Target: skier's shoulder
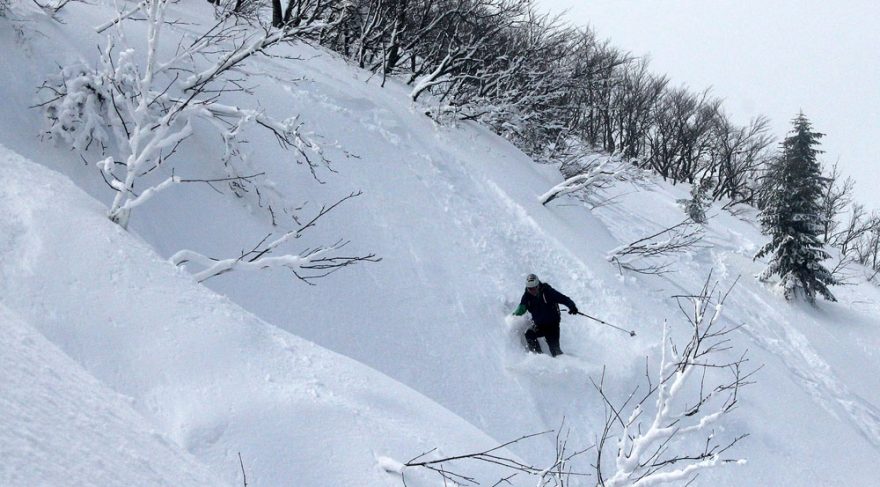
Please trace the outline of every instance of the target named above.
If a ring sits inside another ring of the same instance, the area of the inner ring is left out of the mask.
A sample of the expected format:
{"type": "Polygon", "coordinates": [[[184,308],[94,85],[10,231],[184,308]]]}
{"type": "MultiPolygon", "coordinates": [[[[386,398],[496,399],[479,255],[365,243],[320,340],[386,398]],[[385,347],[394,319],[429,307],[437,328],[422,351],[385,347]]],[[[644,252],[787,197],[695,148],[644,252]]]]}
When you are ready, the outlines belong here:
{"type": "Polygon", "coordinates": [[[564,294],[554,288],[549,284],[543,283],[545,286],[544,293],[552,298],[561,301],[559,302],[564,302],[570,299],[564,294]]]}

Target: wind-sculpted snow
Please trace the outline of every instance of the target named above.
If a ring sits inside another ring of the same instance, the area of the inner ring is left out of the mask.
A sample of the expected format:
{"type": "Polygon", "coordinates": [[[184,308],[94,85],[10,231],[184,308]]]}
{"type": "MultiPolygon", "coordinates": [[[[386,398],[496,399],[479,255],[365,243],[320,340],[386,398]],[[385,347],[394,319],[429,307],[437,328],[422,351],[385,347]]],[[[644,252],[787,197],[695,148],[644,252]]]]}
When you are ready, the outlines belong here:
{"type": "Polygon", "coordinates": [[[0,422],[0,454],[4,459],[0,472],[0,484],[9,486],[64,485],[99,486],[116,485],[148,485],[163,486],[186,485],[233,485],[214,476],[208,468],[152,427],[150,422],[136,412],[127,398],[112,392],[31,327],[0,304],[0,408],[3,412],[0,422]]]}
{"type": "MultiPolygon", "coordinates": [[[[241,255],[270,233],[276,237],[296,226],[289,213],[279,212],[276,227],[264,206],[208,187],[175,185],[137,208],[128,233],[107,221],[106,212],[113,195],[92,163],[105,157],[94,147],[84,156],[38,141],[40,112],[32,108],[34,89],[71,59],[93,66],[104,40],[90,29],[113,17],[104,6],[71,2],[62,25],[38,19],[18,39],[11,29],[0,29],[5,64],[0,77],[7,113],[0,120],[0,142],[35,162],[63,173],[96,199],[88,199],[64,177],[2,150],[0,190],[0,301],[42,344],[28,357],[81,371],[80,376],[61,375],[53,388],[91,376],[86,392],[127,395],[131,401],[107,399],[91,418],[100,422],[112,413],[122,418],[108,436],[133,441],[150,426],[161,440],[147,438],[137,452],[148,465],[167,464],[167,477],[181,485],[207,483],[208,475],[240,486],[239,451],[251,485],[327,485],[400,486],[400,477],[388,474],[408,459],[436,447],[439,455],[455,455],[566,424],[572,448],[590,448],[603,424],[605,409],[589,380],[604,376],[606,394],[623,402],[658,364],[663,320],[669,320],[673,340],[688,332],[672,296],[696,292],[711,271],[724,290],[740,277],[725,306],[724,323],[744,326],[729,336],[737,355],[748,349],[751,366],[765,366],[740,393],[737,408],[716,427],[718,436],[749,434],[730,454],[749,463],[703,472],[693,485],[873,485],[880,448],[880,291],[867,283],[834,289],[840,303],[788,304],[773,288],[752,278],[763,266],[751,257],[764,241],[749,211],[736,218],[718,205],[710,206],[701,244],[673,257],[667,274],[649,277],[620,270],[606,260],[608,252],[680,222],[685,214],[676,201],[688,197],[688,185],[618,183],[601,196],[612,201],[592,211],[566,195],[542,206],[538,198],[564,180],[555,166],[537,164],[506,141],[469,122],[438,124],[410,99],[411,88],[391,77],[386,84],[323,50],[304,45],[282,46],[277,57],[249,61],[246,74],[259,106],[277,120],[299,115],[303,131],[322,145],[333,169],[317,169],[317,180],[268,136],[251,133],[243,168],[265,174],[264,191],[307,220],[324,205],[357,191],[364,191],[279,252],[294,252],[342,239],[353,256],[374,252],[383,260],[343,269],[309,287],[282,270],[221,274],[198,285],[186,269],[176,269],[166,260],[182,249],[217,258],[241,255]],[[528,319],[508,317],[522,295],[525,276],[532,272],[573,299],[581,311],[637,333],[635,337],[582,317],[563,315],[560,360],[525,355],[520,336],[528,319]],[[187,463],[198,462],[189,483],[180,471],[187,463]]],[[[15,396],[0,391],[20,415],[4,431],[22,432],[31,424],[44,436],[59,430],[71,442],[92,438],[75,425],[27,422],[47,410],[25,404],[27,375],[16,367],[15,396]]],[[[174,157],[187,162],[187,178],[214,174],[225,151],[213,133],[197,126],[174,157]]],[[[186,22],[167,26],[166,38],[194,33],[213,17],[207,2],[171,8],[170,16],[186,22]]],[[[542,437],[511,447],[525,461],[541,464],[554,455],[554,438],[542,437]]],[[[70,443],[43,443],[41,451],[71,462],[70,443]]],[[[110,445],[90,452],[122,476],[110,445]]],[[[408,485],[439,485],[437,477],[412,475],[408,485]]],[[[0,461],[0,479],[19,479],[0,461]]],[[[140,35],[141,23],[126,23],[129,36],[140,35]]],[[[72,385],[68,412],[79,404],[72,385]]],[[[13,360],[26,352],[12,341],[13,360]]],[[[501,477],[484,470],[489,486],[501,477]]],[[[571,485],[595,485],[589,476],[571,485]]],[[[589,452],[578,466],[589,470],[589,452]]],[[[56,475],[47,469],[36,481],[56,475]]]]}
{"type": "MultiPolygon", "coordinates": [[[[439,446],[456,451],[495,446],[495,442],[455,416],[406,387],[363,366],[268,325],[191,280],[151,252],[148,246],[109,221],[103,208],[61,177],[0,147],[0,169],[7,175],[0,184],[0,233],[6,236],[0,251],[0,317],[3,329],[0,438],[5,459],[0,470],[3,485],[233,485],[240,482],[240,452],[249,481],[257,485],[394,485],[400,480],[376,467],[376,455],[406,459],[439,446]]],[[[482,468],[477,477],[494,478],[493,468],[482,468]]]]}

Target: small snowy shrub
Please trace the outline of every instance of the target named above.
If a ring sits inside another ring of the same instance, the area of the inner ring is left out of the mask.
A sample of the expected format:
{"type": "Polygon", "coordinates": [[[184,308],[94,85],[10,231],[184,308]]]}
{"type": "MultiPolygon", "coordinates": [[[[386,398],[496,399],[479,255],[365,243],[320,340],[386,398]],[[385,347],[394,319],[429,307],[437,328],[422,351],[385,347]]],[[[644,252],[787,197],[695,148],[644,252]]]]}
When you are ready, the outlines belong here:
{"type": "Polygon", "coordinates": [[[690,193],[690,199],[681,199],[676,201],[683,206],[685,212],[693,222],[701,224],[706,223],[707,219],[706,210],[712,201],[709,192],[712,186],[712,181],[703,179],[699,183],[692,185],[690,193]]]}

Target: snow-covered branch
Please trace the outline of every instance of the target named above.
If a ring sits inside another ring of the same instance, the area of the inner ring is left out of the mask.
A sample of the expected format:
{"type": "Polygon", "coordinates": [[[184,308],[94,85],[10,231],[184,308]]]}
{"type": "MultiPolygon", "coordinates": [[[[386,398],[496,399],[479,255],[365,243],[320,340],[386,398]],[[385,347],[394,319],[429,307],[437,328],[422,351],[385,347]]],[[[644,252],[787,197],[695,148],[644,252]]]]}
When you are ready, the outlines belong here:
{"type": "MultiPolygon", "coordinates": [[[[603,189],[615,181],[625,180],[632,169],[624,161],[608,156],[577,156],[578,159],[585,159],[580,164],[581,169],[540,196],[538,200],[542,205],[546,205],[550,202],[561,196],[577,192],[590,193],[603,189]]],[[[566,165],[574,164],[570,161],[566,165]]]]}
{"type": "Polygon", "coordinates": [[[270,241],[271,234],[262,239],[254,248],[234,258],[219,259],[206,256],[191,250],[182,250],[174,254],[170,259],[173,264],[179,266],[189,262],[205,268],[193,275],[198,282],[235,270],[257,270],[281,267],[287,268],[299,279],[307,283],[319,278],[324,277],[341,268],[361,262],[375,262],[382,260],[373,254],[358,256],[341,256],[336,253],[346,245],[348,241],[338,241],[331,245],[308,248],[297,254],[270,255],[284,243],[301,238],[307,230],[315,226],[318,220],[347,200],[359,196],[361,193],[352,193],[328,207],[322,207],[314,217],[294,230],[289,231],[270,241]]]}
{"type": "Polygon", "coordinates": [[[724,301],[730,290],[713,303],[714,286],[710,288],[711,274],[699,294],[675,297],[690,327],[690,338],[679,351],[670,338],[670,326],[664,322],[660,364],[654,384],[646,368],[647,394],[636,400],[636,390],[619,406],[615,406],[605,390],[604,379],[593,383],[606,406],[606,423],[599,442],[596,467],[600,485],[607,487],[633,486],[644,487],[671,482],[686,482],[701,470],[727,464],[743,464],[745,460],[724,456],[728,451],[749,434],[722,435],[716,427],[736,406],[740,389],[751,383],[751,377],[757,370],[746,371],[748,360],[745,353],[731,356],[728,335],[736,329],[720,325],[724,301]],[[608,474],[602,472],[609,462],[603,458],[603,453],[613,453],[614,461],[608,474]],[[635,399],[628,417],[623,413],[635,399]],[[616,452],[610,451],[613,442],[616,452]]]}
{"type": "Polygon", "coordinates": [[[142,0],[142,1],[130,9],[119,13],[117,17],[105,23],[95,27],[95,31],[99,34],[127,19],[139,12],[146,7],[150,0],[142,0]]]}
{"type": "Polygon", "coordinates": [[[288,24],[279,29],[266,29],[261,33],[242,40],[239,46],[229,51],[209,67],[189,77],[180,84],[184,90],[198,90],[227,71],[239,67],[245,60],[270,48],[280,43],[291,41],[326,28],[331,24],[319,23],[305,25],[293,26],[288,24]]]}

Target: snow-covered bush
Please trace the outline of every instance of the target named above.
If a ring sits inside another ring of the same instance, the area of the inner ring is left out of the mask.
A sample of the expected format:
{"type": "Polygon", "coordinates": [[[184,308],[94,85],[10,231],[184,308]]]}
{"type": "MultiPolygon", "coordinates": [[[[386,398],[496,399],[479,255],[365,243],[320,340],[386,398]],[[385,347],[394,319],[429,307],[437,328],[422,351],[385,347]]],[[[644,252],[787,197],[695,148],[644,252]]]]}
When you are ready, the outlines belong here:
{"type": "Polygon", "coordinates": [[[49,78],[40,88],[56,96],[43,104],[46,124],[44,135],[79,151],[86,151],[95,140],[103,146],[111,141],[107,129],[111,127],[109,121],[105,116],[110,105],[110,92],[108,88],[107,73],[96,70],[82,63],[75,63],[61,68],[60,73],[49,78]]]}
{"type": "Polygon", "coordinates": [[[730,349],[727,336],[736,329],[721,325],[720,320],[726,294],[713,303],[714,287],[710,288],[708,279],[698,295],[676,297],[690,327],[689,340],[682,345],[676,346],[670,336],[670,327],[665,321],[660,366],[655,375],[657,382],[652,382],[651,374],[646,371],[647,392],[639,398],[636,390],[620,405],[615,405],[608,396],[603,381],[593,384],[603,399],[606,409],[605,424],[598,443],[596,466],[598,485],[609,487],[634,486],[644,487],[675,482],[686,483],[702,470],[728,464],[743,464],[745,460],[727,456],[730,449],[749,434],[723,432],[720,423],[737,406],[740,389],[748,384],[756,370],[747,370],[746,354],[735,355],[730,349]]]}
{"type": "Polygon", "coordinates": [[[706,211],[711,203],[711,196],[709,193],[712,187],[712,181],[705,179],[692,185],[689,199],[681,199],[676,201],[681,205],[688,216],[693,222],[701,224],[706,223],[707,219],[706,211]]]}
{"type": "MultiPolygon", "coordinates": [[[[240,1],[219,12],[221,18],[187,46],[183,42],[172,55],[163,57],[161,32],[166,25],[165,10],[168,0],[145,0],[99,28],[99,32],[109,30],[106,45],[95,68],[82,63],[62,67],[60,73],[48,79],[41,87],[48,99],[42,105],[46,121],[45,136],[82,153],[98,145],[104,157],[97,164],[105,181],[116,192],[107,216],[126,229],[132,210],[168,187],[182,183],[225,183],[239,197],[248,192],[244,185],[253,185],[259,205],[272,188],[254,182],[261,174],[249,174],[234,164],[245,128],[250,126],[269,131],[283,148],[296,153],[315,175],[315,159],[326,162],[319,145],[299,131],[301,124],[296,116],[277,121],[258,109],[247,109],[220,103],[226,93],[239,90],[242,80],[226,78],[228,73],[236,71],[236,76],[248,76],[239,69],[244,61],[280,43],[291,41],[321,28],[322,23],[287,23],[277,28],[259,28],[242,22],[240,1]],[[193,133],[195,121],[207,122],[221,137],[225,150],[221,161],[225,176],[211,179],[185,179],[165,169],[167,162],[193,133]],[[136,48],[130,45],[121,31],[121,23],[139,11],[146,17],[147,36],[144,43],[136,48]]],[[[312,219],[303,224],[294,217],[297,227],[272,240],[267,235],[251,251],[229,259],[215,259],[191,250],[181,250],[171,259],[177,266],[191,261],[204,267],[196,276],[199,281],[236,269],[260,269],[281,266],[289,268],[297,278],[307,282],[357,262],[378,260],[373,255],[340,257],[335,253],[347,243],[343,239],[332,245],[308,248],[295,255],[273,255],[277,248],[314,226],[319,218],[358,193],[354,193],[327,207],[322,207],[312,219]]],[[[270,201],[267,205],[275,225],[275,214],[270,201]]]]}
{"type": "Polygon", "coordinates": [[[48,99],[42,105],[46,121],[45,134],[57,142],[79,151],[87,151],[97,143],[105,156],[98,164],[103,176],[116,195],[109,211],[110,219],[127,228],[131,211],[165,188],[186,181],[173,175],[157,180],[156,175],[193,131],[193,124],[197,119],[205,121],[217,130],[225,146],[225,154],[222,159],[225,177],[218,179],[235,188],[252,181],[253,176],[233,164],[245,127],[252,126],[270,131],[282,147],[291,149],[314,170],[314,159],[323,160],[320,146],[300,132],[300,123],[295,116],[282,121],[268,117],[262,110],[241,108],[220,103],[224,95],[241,82],[227,79],[226,75],[252,56],[318,28],[314,25],[285,26],[279,29],[252,29],[237,22],[228,14],[188,46],[165,58],[160,51],[167,0],[145,0],[113,21],[99,27],[99,31],[110,30],[97,67],[80,63],[62,67],[58,74],[49,78],[40,88],[48,99]],[[142,45],[132,47],[118,29],[110,29],[140,11],[147,17],[147,35],[142,45]],[[208,59],[207,67],[196,63],[208,59]]]}

